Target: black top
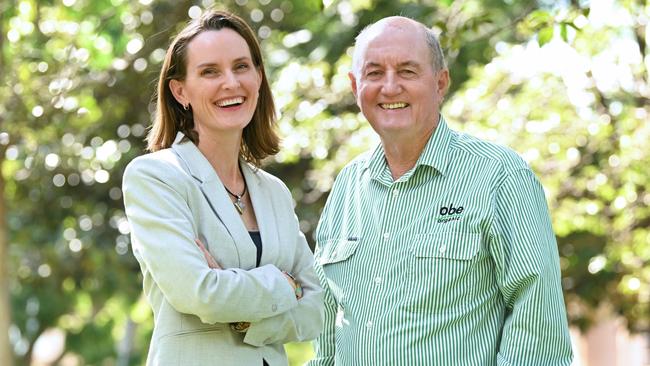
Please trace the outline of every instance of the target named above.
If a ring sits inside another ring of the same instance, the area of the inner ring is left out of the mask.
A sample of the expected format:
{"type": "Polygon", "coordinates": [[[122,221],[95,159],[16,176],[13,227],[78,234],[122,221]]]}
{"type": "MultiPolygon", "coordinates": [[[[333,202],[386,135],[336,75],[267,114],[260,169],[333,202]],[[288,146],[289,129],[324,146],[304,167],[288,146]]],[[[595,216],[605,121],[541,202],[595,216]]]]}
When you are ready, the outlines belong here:
{"type": "MultiPolygon", "coordinates": [[[[249,231],[249,234],[256,247],[257,251],[256,260],[256,267],[259,267],[262,253],[262,244],[261,235],[259,231],[249,231]]],[[[263,358],[263,366],[268,366],[268,363],[263,358]]]]}
{"type": "Polygon", "coordinates": [[[259,231],[249,231],[249,234],[257,249],[256,262],[256,267],[259,267],[262,253],[262,242],[261,235],[259,231]]]}

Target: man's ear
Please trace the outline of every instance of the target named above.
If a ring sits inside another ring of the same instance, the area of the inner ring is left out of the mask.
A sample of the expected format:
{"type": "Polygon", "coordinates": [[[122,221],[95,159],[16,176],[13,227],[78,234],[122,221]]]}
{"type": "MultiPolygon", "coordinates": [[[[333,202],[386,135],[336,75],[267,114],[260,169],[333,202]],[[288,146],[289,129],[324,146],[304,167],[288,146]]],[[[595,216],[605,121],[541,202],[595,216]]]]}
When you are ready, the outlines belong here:
{"type": "Polygon", "coordinates": [[[169,87],[174,97],[181,105],[185,106],[189,103],[188,102],[185,95],[184,88],[184,83],[178,80],[174,79],[173,79],[169,81],[169,87]]]}
{"type": "Polygon", "coordinates": [[[436,90],[439,95],[444,96],[445,96],[447,92],[450,85],[450,82],[449,73],[448,69],[443,69],[438,72],[438,77],[436,85],[437,90],[436,90]]]}
{"type": "Polygon", "coordinates": [[[350,79],[352,91],[356,101],[357,98],[357,83],[355,75],[354,76],[353,72],[349,72],[348,75],[349,79],[350,79]]]}

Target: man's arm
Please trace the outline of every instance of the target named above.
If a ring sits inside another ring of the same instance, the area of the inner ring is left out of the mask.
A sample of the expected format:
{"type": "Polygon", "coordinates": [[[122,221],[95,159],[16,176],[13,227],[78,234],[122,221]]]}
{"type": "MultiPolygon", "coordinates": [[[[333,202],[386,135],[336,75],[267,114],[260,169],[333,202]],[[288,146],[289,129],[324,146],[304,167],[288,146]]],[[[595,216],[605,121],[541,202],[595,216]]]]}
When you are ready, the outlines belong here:
{"type": "Polygon", "coordinates": [[[560,279],[559,257],[543,190],[538,180],[529,169],[519,169],[509,174],[495,192],[493,224],[490,231],[490,249],[497,268],[497,280],[507,308],[499,351],[497,357],[497,364],[501,366],[520,365],[571,365],[572,353],[560,279]]]}
{"type": "Polygon", "coordinates": [[[319,248],[317,247],[316,252],[315,271],[324,290],[324,323],[322,331],[320,335],[314,342],[315,358],[308,363],[307,366],[333,366],[335,362],[335,324],[338,305],[329,288],[325,274],[322,267],[319,263],[319,248]]]}

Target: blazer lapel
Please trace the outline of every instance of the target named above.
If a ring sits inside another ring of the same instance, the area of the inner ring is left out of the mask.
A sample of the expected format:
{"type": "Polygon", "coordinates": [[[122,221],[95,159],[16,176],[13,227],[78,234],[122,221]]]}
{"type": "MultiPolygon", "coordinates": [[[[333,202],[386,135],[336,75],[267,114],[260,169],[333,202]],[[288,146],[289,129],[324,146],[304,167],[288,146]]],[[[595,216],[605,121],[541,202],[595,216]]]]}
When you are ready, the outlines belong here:
{"type": "Polygon", "coordinates": [[[172,148],[185,163],[189,173],[198,181],[200,189],[212,210],[220,222],[225,226],[236,245],[239,256],[239,267],[243,269],[255,268],[256,248],[240,216],[234,207],[223,185],[218,176],[208,161],[195,144],[188,140],[183,141],[184,135],[179,132],[172,146],[172,148]]]}
{"type": "Polygon", "coordinates": [[[262,255],[260,265],[267,263],[274,263],[279,255],[279,247],[278,226],[276,220],[276,213],[273,206],[270,193],[267,186],[263,184],[255,167],[254,167],[242,160],[240,162],[248,188],[249,193],[261,235],[262,241],[262,255]]]}

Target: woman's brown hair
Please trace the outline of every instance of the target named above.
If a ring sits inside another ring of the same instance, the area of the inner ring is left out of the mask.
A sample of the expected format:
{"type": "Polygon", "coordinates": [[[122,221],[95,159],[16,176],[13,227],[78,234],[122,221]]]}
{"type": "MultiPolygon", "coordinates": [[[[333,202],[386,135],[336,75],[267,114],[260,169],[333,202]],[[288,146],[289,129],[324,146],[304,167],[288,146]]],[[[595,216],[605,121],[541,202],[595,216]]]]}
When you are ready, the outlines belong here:
{"type": "Polygon", "coordinates": [[[247,44],[251,53],[253,63],[260,72],[262,77],[257,105],[251,121],[244,129],[241,146],[241,156],[247,161],[259,166],[261,160],[278,152],[279,139],[274,129],[276,120],[275,107],[270,87],[266,76],[259,44],[252,30],[243,19],[233,14],[223,11],[209,10],[198,19],[191,21],[173,40],[166,53],[158,81],[156,100],[156,113],[152,127],[147,136],[147,149],[152,152],[170,147],[175,139],[177,132],[181,132],[194,143],[198,144],[198,134],[194,129],[194,122],[191,107],[187,111],[174,97],[169,87],[170,80],[184,80],[186,76],[187,56],[187,48],[192,39],[202,32],[227,28],[233,30],[243,37],[247,44]]]}

